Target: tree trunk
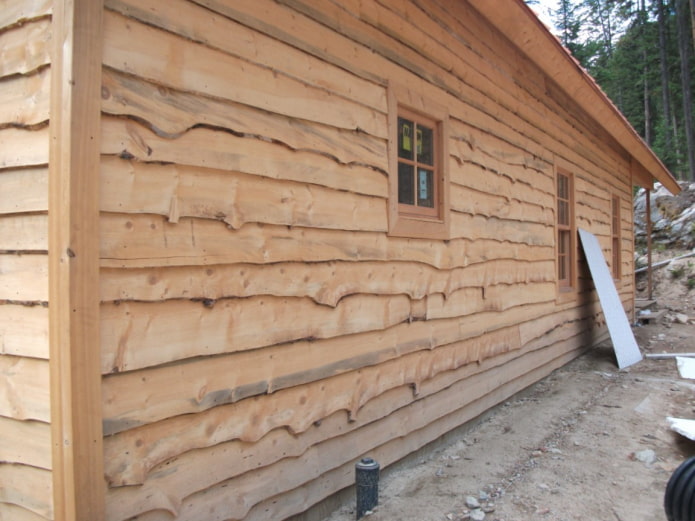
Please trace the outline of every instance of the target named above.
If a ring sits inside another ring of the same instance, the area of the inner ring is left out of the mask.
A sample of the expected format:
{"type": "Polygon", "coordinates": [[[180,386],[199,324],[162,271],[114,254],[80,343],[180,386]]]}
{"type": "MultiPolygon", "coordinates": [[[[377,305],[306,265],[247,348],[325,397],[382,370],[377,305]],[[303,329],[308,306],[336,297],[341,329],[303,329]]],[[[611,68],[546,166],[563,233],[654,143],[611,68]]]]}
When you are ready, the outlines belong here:
{"type": "Polygon", "coordinates": [[[647,145],[652,146],[652,119],[650,97],[649,86],[647,54],[646,49],[642,51],[644,64],[643,69],[643,86],[644,108],[644,138],[647,145]]]}
{"type": "MultiPolygon", "coordinates": [[[[665,147],[668,157],[672,157],[672,130],[671,123],[672,113],[671,108],[668,67],[667,52],[667,33],[664,0],[657,0],[658,18],[659,52],[662,101],[662,105],[664,132],[665,147]]],[[[672,167],[671,164],[666,166],[672,167]]]]}
{"type": "Polygon", "coordinates": [[[683,114],[686,137],[686,147],[688,176],[695,183],[695,135],[693,126],[692,105],[692,89],[690,77],[690,67],[692,43],[690,32],[688,29],[688,0],[676,0],[676,10],[678,33],[678,43],[680,59],[681,79],[683,106],[683,114]]]}

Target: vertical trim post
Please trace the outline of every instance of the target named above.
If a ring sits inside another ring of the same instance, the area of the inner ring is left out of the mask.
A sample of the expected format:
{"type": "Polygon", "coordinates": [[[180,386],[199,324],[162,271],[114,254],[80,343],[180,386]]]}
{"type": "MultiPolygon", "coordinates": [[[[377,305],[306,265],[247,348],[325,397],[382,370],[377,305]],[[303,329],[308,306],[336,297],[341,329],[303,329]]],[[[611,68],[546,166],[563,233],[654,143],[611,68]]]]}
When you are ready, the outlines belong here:
{"type": "Polygon", "coordinates": [[[99,333],[99,173],[100,101],[102,52],[101,35],[103,0],[55,0],[53,5],[50,116],[49,182],[49,315],[51,419],[55,521],[104,520],[105,485],[103,457],[101,385],[99,333]]]}
{"type": "Polygon", "coordinates": [[[647,246],[647,260],[648,266],[647,270],[648,286],[648,298],[650,301],[653,297],[653,283],[652,260],[652,233],[651,210],[651,190],[647,188],[645,192],[646,202],[646,224],[647,246]]]}

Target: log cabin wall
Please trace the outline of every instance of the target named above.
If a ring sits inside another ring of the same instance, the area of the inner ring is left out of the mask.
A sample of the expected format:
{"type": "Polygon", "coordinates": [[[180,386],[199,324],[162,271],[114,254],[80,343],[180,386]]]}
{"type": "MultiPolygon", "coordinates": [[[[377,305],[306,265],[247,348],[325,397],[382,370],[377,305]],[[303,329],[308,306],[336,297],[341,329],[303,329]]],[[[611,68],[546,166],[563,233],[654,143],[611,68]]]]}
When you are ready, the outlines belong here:
{"type": "Polygon", "coordinates": [[[578,291],[569,299],[558,298],[555,256],[555,170],[561,164],[575,176],[576,224],[597,234],[610,260],[612,196],[620,195],[623,276],[619,288],[627,307],[633,296],[629,156],[507,40],[462,0],[342,1],[105,0],[101,162],[101,332],[107,520],[279,520],[294,515],[352,483],[355,461],[369,453],[386,466],[469,420],[572,359],[606,333],[601,313],[580,265],[578,291]],[[396,238],[388,235],[388,85],[394,81],[449,108],[450,238],[446,240],[396,238]]]}
{"type": "Polygon", "coordinates": [[[2,2],[0,13],[0,166],[0,433],[0,518],[15,521],[53,519],[51,438],[49,385],[48,296],[48,130],[50,83],[51,1],[2,2]]]}

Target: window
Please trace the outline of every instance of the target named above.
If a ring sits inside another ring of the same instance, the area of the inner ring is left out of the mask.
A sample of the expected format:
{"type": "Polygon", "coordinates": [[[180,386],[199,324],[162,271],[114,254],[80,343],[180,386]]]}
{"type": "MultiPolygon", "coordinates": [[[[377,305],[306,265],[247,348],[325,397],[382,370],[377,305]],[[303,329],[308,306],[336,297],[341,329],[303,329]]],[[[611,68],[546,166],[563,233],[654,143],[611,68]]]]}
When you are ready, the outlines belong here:
{"type": "Polygon", "coordinates": [[[435,176],[438,169],[435,146],[439,141],[437,123],[403,109],[398,112],[398,192],[399,214],[439,218],[439,194],[441,187],[435,181],[435,176]]]}
{"type": "Polygon", "coordinates": [[[389,235],[405,237],[439,239],[449,239],[448,167],[447,160],[448,113],[445,109],[407,89],[390,84],[389,92],[389,235]]]}
{"type": "Polygon", "coordinates": [[[621,241],[620,226],[621,222],[620,213],[620,200],[619,196],[612,196],[611,213],[611,236],[612,258],[612,271],[613,277],[616,281],[621,278],[621,241]]]}
{"type": "Polygon", "coordinates": [[[571,290],[574,285],[575,247],[575,241],[573,197],[573,180],[570,174],[558,172],[557,177],[556,195],[557,207],[557,220],[556,224],[557,234],[557,254],[558,284],[561,291],[571,290]]]}

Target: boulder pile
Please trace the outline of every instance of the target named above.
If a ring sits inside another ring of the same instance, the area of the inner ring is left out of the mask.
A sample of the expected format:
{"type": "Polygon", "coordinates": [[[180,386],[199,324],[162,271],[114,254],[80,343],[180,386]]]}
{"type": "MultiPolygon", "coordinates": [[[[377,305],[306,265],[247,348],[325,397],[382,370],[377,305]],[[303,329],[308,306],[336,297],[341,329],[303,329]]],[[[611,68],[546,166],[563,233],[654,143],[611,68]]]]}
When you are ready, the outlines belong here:
{"type": "MultiPolygon", "coordinates": [[[[676,196],[671,195],[661,184],[656,184],[650,196],[652,231],[652,244],[656,247],[666,249],[691,249],[695,247],[695,183],[681,182],[682,192],[676,196]]],[[[635,239],[637,249],[646,248],[646,189],[640,189],[635,196],[634,204],[635,239]]]]}

